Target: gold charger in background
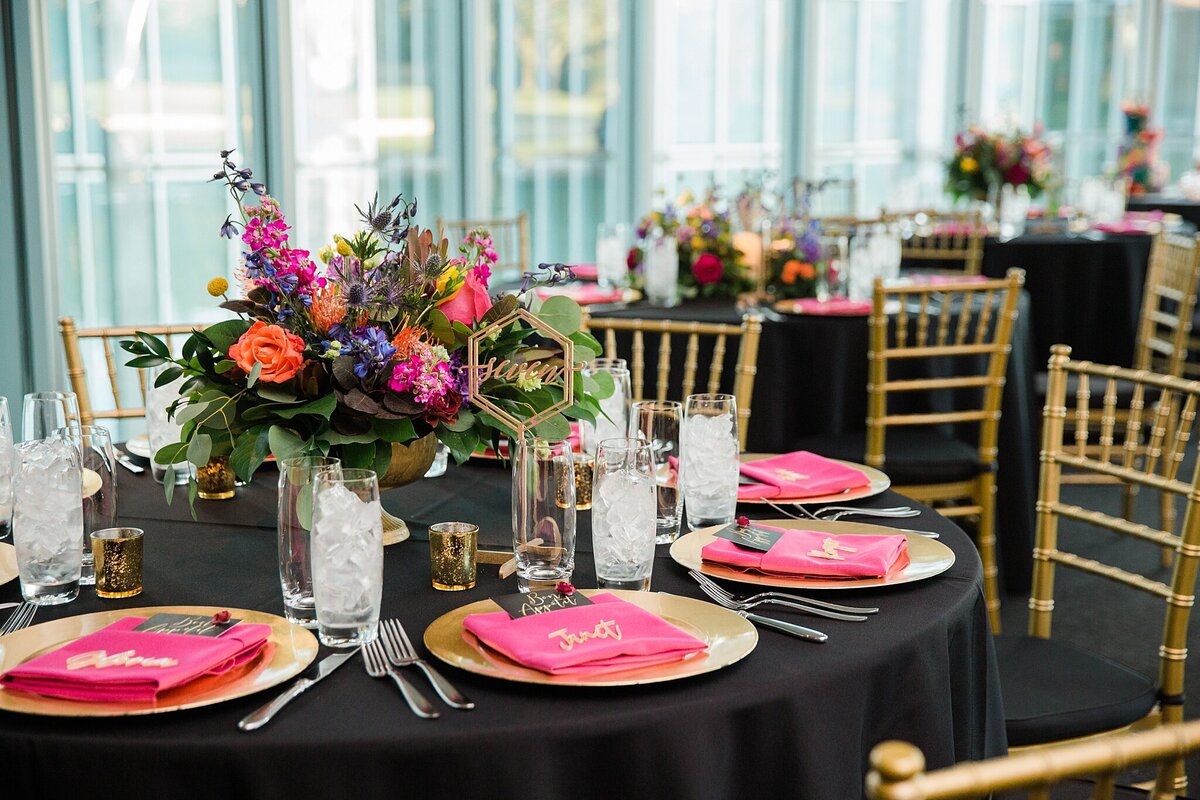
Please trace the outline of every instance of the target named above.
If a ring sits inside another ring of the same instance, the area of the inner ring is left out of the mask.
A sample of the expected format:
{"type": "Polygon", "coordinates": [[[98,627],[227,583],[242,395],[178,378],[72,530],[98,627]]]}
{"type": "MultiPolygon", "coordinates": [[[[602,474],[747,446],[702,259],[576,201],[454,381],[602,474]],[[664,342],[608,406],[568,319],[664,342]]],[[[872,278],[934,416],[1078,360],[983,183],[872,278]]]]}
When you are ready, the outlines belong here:
{"type": "MultiPolygon", "coordinates": [[[[742,583],[794,589],[854,589],[884,587],[908,583],[933,577],[949,569],[955,562],[954,552],[940,541],[917,534],[906,534],[910,564],[902,571],[879,578],[843,579],[774,575],[746,572],[720,564],[702,561],[702,548],[716,540],[715,532],[724,526],[714,526],[697,530],[679,538],[671,545],[670,555],[680,565],[712,577],[742,583]]],[[[896,535],[901,533],[894,528],[860,523],[809,520],[776,519],[772,520],[755,520],[755,523],[784,529],[817,531],[839,536],[870,535],[896,535]]]]}
{"type": "Polygon", "coordinates": [[[19,574],[16,558],[16,548],[11,544],[0,542],[0,585],[3,585],[17,578],[19,574]]]}
{"type": "MultiPolygon", "coordinates": [[[[267,645],[254,660],[225,674],[200,678],[163,693],[154,701],[83,702],[56,698],[5,688],[0,689],[0,710],[42,715],[70,717],[104,717],[151,714],[209,705],[249,695],[280,684],[302,672],[315,658],[319,645],[312,633],[276,615],[249,610],[229,608],[231,616],[247,623],[260,623],[272,626],[267,645]]],[[[217,607],[163,606],[157,607],[124,609],[80,615],[43,623],[0,637],[0,673],[129,616],[149,617],[157,613],[173,613],[209,616],[226,609],[217,607]]]]}
{"type": "Polygon", "coordinates": [[[581,591],[588,596],[606,592],[647,610],[706,643],[709,649],[676,662],[586,677],[548,674],[519,664],[486,645],[463,627],[463,621],[468,615],[500,611],[492,600],[483,600],[458,608],[436,619],[425,631],[424,643],[435,656],[448,664],[470,672],[508,681],[548,685],[597,687],[632,685],[676,680],[715,671],[735,663],[751,652],[757,644],[758,635],[753,625],[735,613],[712,603],[663,593],[597,589],[581,591]]]}
{"type": "MultiPolygon", "coordinates": [[[[837,459],[830,459],[836,462],[863,472],[870,481],[869,485],[836,493],[802,498],[776,497],[765,499],[755,499],[739,500],[738,503],[753,504],[819,504],[848,502],[868,498],[886,491],[890,486],[890,478],[883,472],[878,469],[859,463],[837,459]]],[[[779,454],[745,453],[739,457],[740,463],[748,463],[774,457],[779,454]]]]}

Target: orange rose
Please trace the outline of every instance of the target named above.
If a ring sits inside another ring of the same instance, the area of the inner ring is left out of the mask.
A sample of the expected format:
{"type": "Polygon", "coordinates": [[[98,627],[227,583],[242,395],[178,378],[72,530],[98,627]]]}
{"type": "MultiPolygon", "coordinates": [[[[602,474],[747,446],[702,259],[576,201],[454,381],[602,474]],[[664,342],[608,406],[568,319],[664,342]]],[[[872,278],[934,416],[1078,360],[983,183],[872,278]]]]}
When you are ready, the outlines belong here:
{"type": "Polygon", "coordinates": [[[789,285],[795,283],[801,265],[799,261],[795,259],[790,259],[783,266],[781,277],[782,282],[789,285]]]}
{"type": "Polygon", "coordinates": [[[236,362],[238,367],[249,374],[256,362],[262,364],[259,381],[271,383],[282,383],[290,380],[304,363],[303,353],[304,343],[301,338],[276,325],[268,325],[261,321],[257,321],[229,348],[228,357],[236,362]]]}
{"type": "Polygon", "coordinates": [[[813,280],[816,276],[816,271],[814,265],[808,262],[804,262],[800,266],[798,271],[801,278],[807,280],[813,280]]]}

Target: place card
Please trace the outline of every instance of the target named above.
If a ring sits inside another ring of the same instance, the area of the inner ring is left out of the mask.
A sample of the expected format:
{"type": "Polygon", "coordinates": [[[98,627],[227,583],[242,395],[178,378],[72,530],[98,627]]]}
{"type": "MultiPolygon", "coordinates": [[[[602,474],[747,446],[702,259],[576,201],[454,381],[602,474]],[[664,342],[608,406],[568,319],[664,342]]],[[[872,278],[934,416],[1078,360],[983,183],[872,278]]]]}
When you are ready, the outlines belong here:
{"type": "Polygon", "coordinates": [[[223,622],[215,622],[212,615],[193,615],[173,613],[156,613],[134,628],[132,631],[192,635],[216,638],[241,621],[237,618],[230,618],[223,622]]]}
{"type": "Polygon", "coordinates": [[[593,601],[577,590],[567,595],[554,590],[543,590],[511,594],[493,597],[492,600],[514,619],[557,611],[562,609],[594,605],[593,601]]]}
{"type": "Polygon", "coordinates": [[[766,552],[784,535],[785,531],[765,528],[751,524],[747,525],[732,524],[714,533],[716,537],[725,539],[743,547],[766,552]]]}

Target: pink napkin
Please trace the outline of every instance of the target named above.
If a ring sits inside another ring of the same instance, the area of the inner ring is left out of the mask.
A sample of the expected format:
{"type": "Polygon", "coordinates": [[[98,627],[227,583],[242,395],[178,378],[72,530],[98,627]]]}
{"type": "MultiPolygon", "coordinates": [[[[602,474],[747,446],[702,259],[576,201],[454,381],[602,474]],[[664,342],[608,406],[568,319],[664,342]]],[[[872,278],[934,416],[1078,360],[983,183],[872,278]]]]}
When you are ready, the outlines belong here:
{"type": "Polygon", "coordinates": [[[792,301],[794,312],[812,315],[836,315],[857,316],[869,314],[872,309],[872,303],[868,301],[858,301],[845,298],[831,298],[825,301],[820,301],[815,298],[805,298],[792,301]]]}
{"type": "Polygon", "coordinates": [[[603,288],[594,283],[571,283],[561,288],[545,289],[536,290],[538,297],[544,299],[556,295],[564,295],[574,300],[581,305],[615,302],[624,300],[624,291],[620,288],[603,288]]]}
{"type": "Polygon", "coordinates": [[[807,451],[799,451],[741,464],[740,474],[759,482],[759,485],[740,485],[738,489],[738,500],[779,498],[804,498],[834,494],[847,490],[869,485],[871,480],[861,471],[807,451]]]}
{"type": "Polygon", "coordinates": [[[1161,216],[1156,219],[1149,215],[1150,212],[1127,212],[1122,220],[1115,222],[1105,222],[1097,223],[1091,226],[1093,230],[1109,233],[1122,234],[1149,233],[1153,232],[1161,221],[1161,216]]]}
{"type": "Polygon", "coordinates": [[[266,624],[238,624],[216,637],[131,631],[145,618],[127,617],[104,628],[27,662],[0,676],[0,686],[68,699],[97,702],[153,701],[159,694],[203,676],[221,674],[250,661],[265,645],[271,629],[266,624]],[[96,658],[122,656],[158,660],[149,666],[139,663],[102,666],[94,664],[96,658]]]}
{"type": "Polygon", "coordinates": [[[594,281],[598,279],[598,266],[595,264],[580,264],[571,266],[571,270],[577,280],[587,280],[594,281]]]}
{"type": "MultiPolygon", "coordinates": [[[[837,536],[817,531],[789,530],[766,552],[740,546],[721,537],[702,548],[702,559],[746,571],[777,575],[856,579],[882,577],[906,567],[909,562],[906,537],[902,534],[837,536]],[[829,558],[815,553],[836,553],[841,559],[829,558]]],[[[758,526],[772,531],[781,529],[758,526]]]]}
{"type": "Polygon", "coordinates": [[[489,646],[525,666],[554,675],[589,676],[678,661],[707,647],[705,643],[639,607],[609,594],[591,595],[592,604],[514,619],[505,611],[467,616],[463,625],[489,646]]]}
{"type": "MultiPolygon", "coordinates": [[[[936,225],[934,229],[936,235],[941,236],[946,236],[965,237],[970,235],[977,229],[972,224],[963,222],[944,222],[936,225]]],[[[987,231],[986,226],[980,226],[977,231],[982,235],[986,235],[987,231]]]]}

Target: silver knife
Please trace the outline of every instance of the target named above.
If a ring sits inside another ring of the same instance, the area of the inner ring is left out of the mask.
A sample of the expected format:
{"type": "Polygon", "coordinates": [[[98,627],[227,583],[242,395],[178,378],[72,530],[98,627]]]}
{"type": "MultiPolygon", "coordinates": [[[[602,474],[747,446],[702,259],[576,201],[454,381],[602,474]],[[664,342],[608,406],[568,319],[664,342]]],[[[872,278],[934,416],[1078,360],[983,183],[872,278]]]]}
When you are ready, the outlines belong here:
{"type": "Polygon", "coordinates": [[[9,602],[7,603],[0,603],[0,610],[2,610],[15,607],[21,604],[20,602],[9,602]]]}
{"type": "Polygon", "coordinates": [[[744,611],[735,611],[740,615],[755,624],[766,627],[809,641],[824,643],[828,638],[827,634],[814,629],[744,611]]]}
{"type": "Polygon", "coordinates": [[[277,712],[298,696],[326,677],[356,654],[358,649],[349,652],[332,654],[321,661],[318,666],[318,675],[314,678],[302,678],[293,683],[288,689],[273,700],[247,716],[237,724],[242,731],[252,731],[261,727],[271,720],[277,712]]]}
{"type": "Polygon", "coordinates": [[[122,453],[118,453],[116,457],[118,463],[134,474],[139,474],[144,472],[144,468],[141,466],[135,463],[122,453]]]}

